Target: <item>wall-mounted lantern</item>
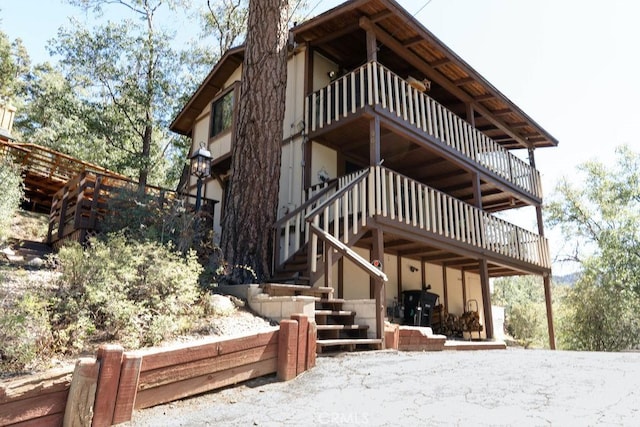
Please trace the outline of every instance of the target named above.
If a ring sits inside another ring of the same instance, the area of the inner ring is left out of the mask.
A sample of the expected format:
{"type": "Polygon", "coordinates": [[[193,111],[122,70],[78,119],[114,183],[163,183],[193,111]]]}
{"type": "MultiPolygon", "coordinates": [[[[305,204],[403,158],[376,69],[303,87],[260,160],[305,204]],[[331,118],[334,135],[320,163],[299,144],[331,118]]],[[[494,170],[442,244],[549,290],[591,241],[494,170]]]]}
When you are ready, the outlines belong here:
{"type": "Polygon", "coordinates": [[[197,190],[195,211],[199,211],[201,206],[202,188],[203,179],[210,176],[211,172],[211,163],[212,157],[210,152],[205,147],[204,142],[200,142],[200,148],[190,157],[191,165],[191,174],[197,177],[197,190]]]}

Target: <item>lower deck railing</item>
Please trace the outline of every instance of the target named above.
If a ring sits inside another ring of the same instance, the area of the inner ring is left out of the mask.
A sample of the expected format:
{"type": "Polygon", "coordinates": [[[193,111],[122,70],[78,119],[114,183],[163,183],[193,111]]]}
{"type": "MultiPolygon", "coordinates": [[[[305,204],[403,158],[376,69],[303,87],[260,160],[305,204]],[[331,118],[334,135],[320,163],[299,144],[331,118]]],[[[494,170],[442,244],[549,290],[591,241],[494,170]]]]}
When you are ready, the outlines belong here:
{"type": "MultiPolygon", "coordinates": [[[[304,244],[309,243],[309,254],[322,254],[325,246],[316,233],[309,235],[308,224],[339,241],[346,244],[368,224],[368,219],[376,216],[390,220],[399,227],[406,227],[425,237],[438,236],[471,250],[492,253],[543,268],[551,268],[547,240],[542,236],[519,227],[480,209],[379,165],[355,174],[340,187],[319,196],[297,209],[288,221],[281,221],[275,236],[280,245],[289,248],[279,251],[278,265],[282,264],[304,244]],[[302,216],[307,224],[306,228],[297,223],[302,216]],[[292,242],[291,235],[292,228],[296,237],[292,242]]],[[[317,256],[309,256],[311,274],[317,272],[317,256]]]]}

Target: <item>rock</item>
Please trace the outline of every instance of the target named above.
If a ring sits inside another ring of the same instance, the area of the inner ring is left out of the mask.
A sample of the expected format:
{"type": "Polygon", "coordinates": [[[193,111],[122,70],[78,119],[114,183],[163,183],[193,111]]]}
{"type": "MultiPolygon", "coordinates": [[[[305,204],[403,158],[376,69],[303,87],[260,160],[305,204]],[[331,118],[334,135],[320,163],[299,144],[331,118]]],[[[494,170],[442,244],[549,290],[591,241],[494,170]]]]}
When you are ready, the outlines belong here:
{"type": "Polygon", "coordinates": [[[45,263],[42,259],[38,257],[33,257],[35,258],[28,259],[26,265],[33,268],[41,268],[43,267],[45,263]]]}
{"type": "Polygon", "coordinates": [[[212,314],[222,316],[227,316],[235,312],[236,306],[232,300],[227,296],[216,294],[211,294],[208,299],[208,311],[212,314]]]}

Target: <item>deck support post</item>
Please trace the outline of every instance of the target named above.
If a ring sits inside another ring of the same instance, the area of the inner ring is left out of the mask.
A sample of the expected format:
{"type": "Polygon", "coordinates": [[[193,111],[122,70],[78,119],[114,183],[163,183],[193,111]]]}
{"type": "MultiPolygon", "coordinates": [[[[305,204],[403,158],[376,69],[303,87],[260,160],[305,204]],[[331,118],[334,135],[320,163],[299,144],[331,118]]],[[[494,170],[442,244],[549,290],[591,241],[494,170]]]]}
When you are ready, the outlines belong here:
{"type": "Polygon", "coordinates": [[[401,297],[403,288],[402,285],[403,278],[402,271],[402,258],[398,253],[397,258],[397,296],[398,302],[401,302],[401,297]]]}
{"type": "MultiPolygon", "coordinates": [[[[543,280],[547,318],[549,342],[550,349],[555,350],[556,348],[556,344],[553,320],[552,300],[550,279],[551,281],[551,274],[550,272],[543,275],[543,280]]],[[[538,233],[540,236],[544,236],[544,226],[541,205],[536,205],[536,213],[538,229],[538,233]]],[[[534,147],[529,147],[528,151],[529,161],[530,165],[535,169],[536,165],[534,151],[534,147]]]]}
{"type": "Polygon", "coordinates": [[[371,29],[366,31],[367,62],[377,61],[377,51],[378,49],[377,44],[377,40],[375,32],[371,29]]]}
{"type": "MultiPolygon", "coordinates": [[[[447,270],[447,264],[443,262],[442,266],[442,270],[443,292],[443,302],[440,303],[444,305],[444,308],[447,313],[449,312],[448,295],[448,291],[447,270]]],[[[464,274],[464,270],[462,270],[462,274],[464,274]]]]}
{"type": "MultiPolygon", "coordinates": [[[[371,278],[371,287],[373,291],[376,302],[376,338],[382,340],[382,344],[381,348],[384,348],[384,337],[385,303],[385,285],[384,281],[378,278],[371,278]]],[[[371,255],[372,260],[378,260],[382,262],[384,255],[384,241],[382,228],[375,228],[371,230],[373,239],[371,255]]],[[[382,269],[384,270],[384,265],[382,265],[382,269]]]]}
{"type": "Polygon", "coordinates": [[[380,119],[377,115],[369,121],[369,131],[370,153],[370,166],[375,166],[379,165],[381,160],[380,145],[380,119]]]}
{"type": "Polygon", "coordinates": [[[489,279],[488,264],[485,259],[480,259],[480,276],[482,295],[483,299],[484,319],[485,328],[486,334],[487,339],[493,339],[493,323],[491,301],[490,289],[489,284],[489,279]]]}

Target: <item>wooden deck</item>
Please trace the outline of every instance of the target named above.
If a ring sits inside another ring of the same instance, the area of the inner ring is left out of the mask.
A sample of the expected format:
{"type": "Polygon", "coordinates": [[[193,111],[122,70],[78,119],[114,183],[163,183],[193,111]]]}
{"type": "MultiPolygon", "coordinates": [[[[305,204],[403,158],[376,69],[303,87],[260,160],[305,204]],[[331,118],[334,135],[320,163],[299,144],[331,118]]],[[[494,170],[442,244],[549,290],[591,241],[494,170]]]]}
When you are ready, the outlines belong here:
{"type": "Polygon", "coordinates": [[[25,143],[12,143],[0,140],[0,158],[6,158],[21,168],[24,182],[26,199],[32,204],[31,208],[49,213],[52,203],[53,196],[62,189],[65,184],[82,172],[89,171],[114,178],[121,179],[127,179],[126,177],[94,164],[83,161],[40,145],[25,143]]]}

